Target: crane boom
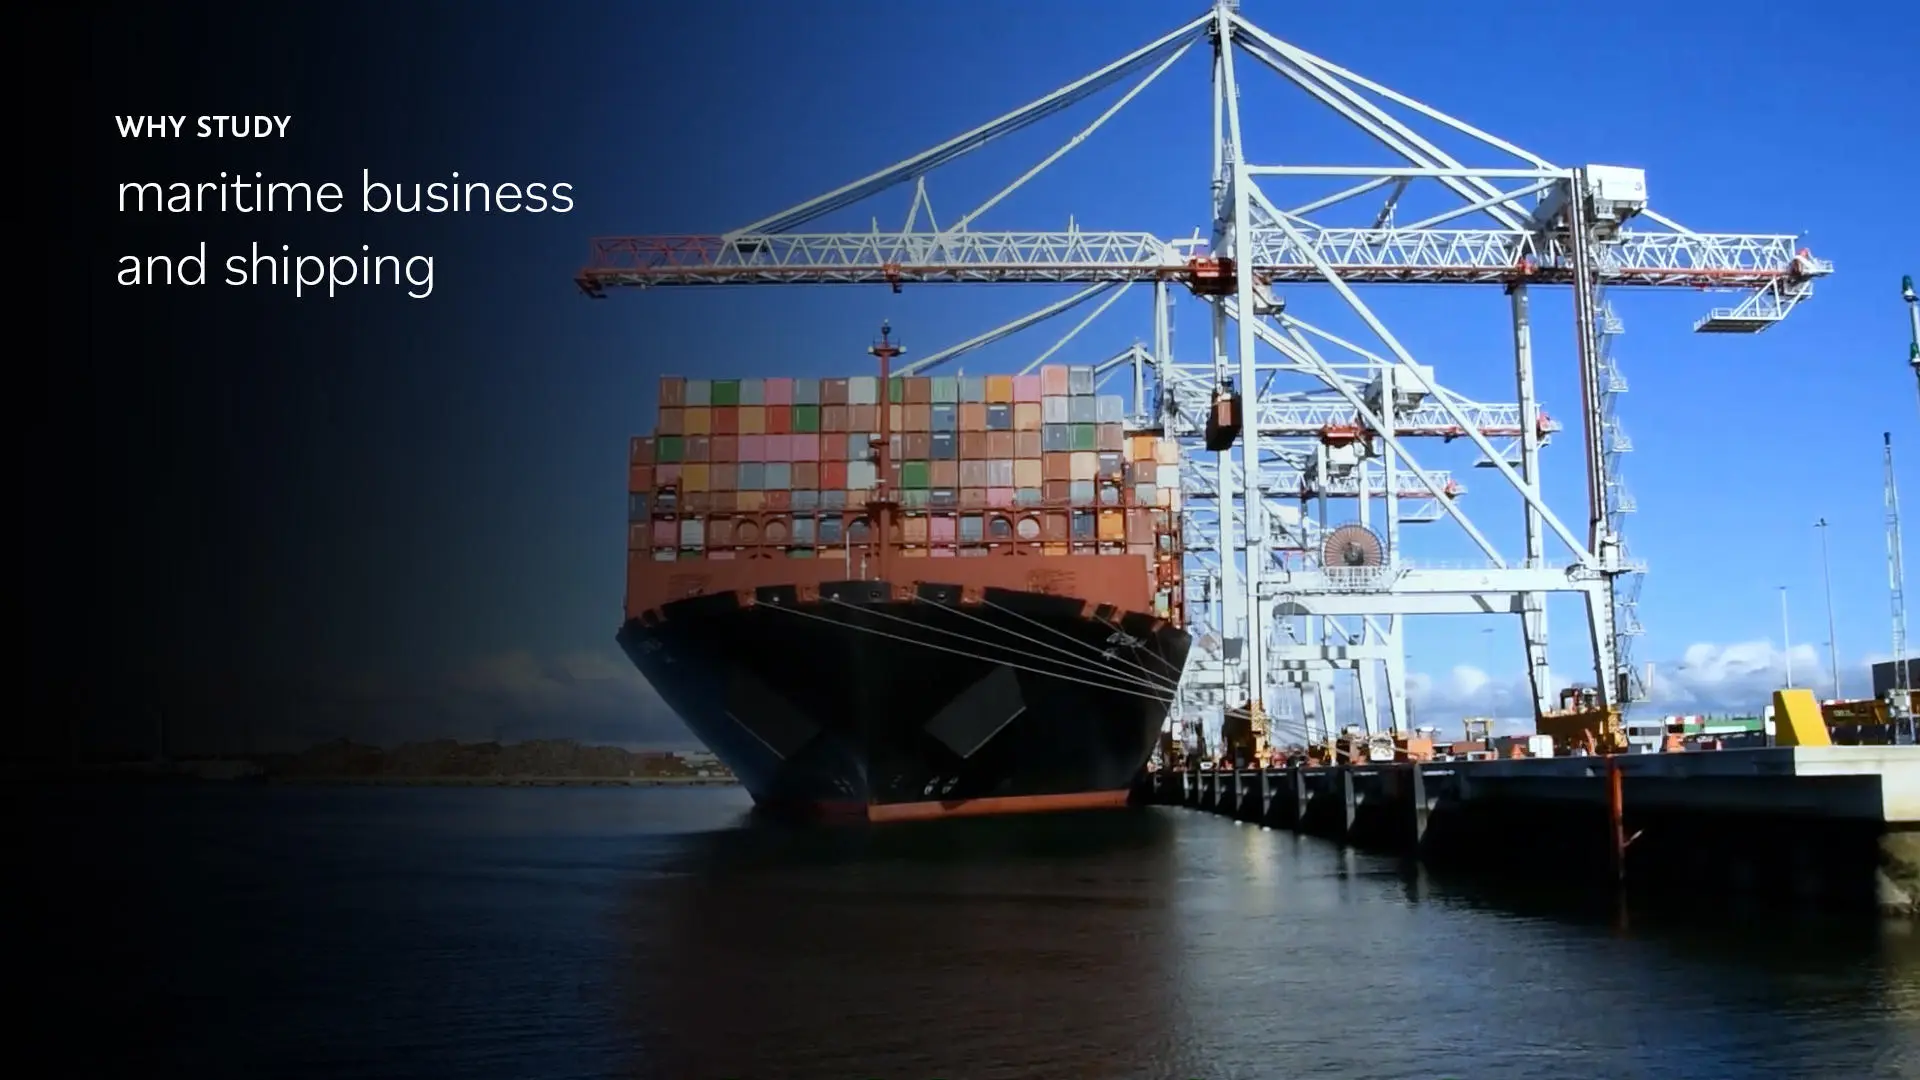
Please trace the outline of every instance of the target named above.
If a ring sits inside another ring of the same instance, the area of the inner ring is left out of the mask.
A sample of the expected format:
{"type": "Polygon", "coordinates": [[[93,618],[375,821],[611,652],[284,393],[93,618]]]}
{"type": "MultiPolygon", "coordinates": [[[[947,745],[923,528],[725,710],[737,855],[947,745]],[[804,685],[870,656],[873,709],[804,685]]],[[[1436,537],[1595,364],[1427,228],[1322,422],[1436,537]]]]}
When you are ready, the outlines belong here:
{"type": "MultiPolygon", "coordinates": [[[[575,279],[582,290],[597,298],[613,287],[781,284],[884,284],[972,282],[1057,283],[1175,280],[1212,296],[1232,290],[1232,261],[1191,252],[1192,242],[1168,242],[1148,233],[1071,230],[1056,232],[895,232],[715,235],[600,238],[592,242],[590,260],[575,279]]],[[[1278,228],[1255,229],[1256,276],[1265,283],[1312,283],[1324,280],[1308,249],[1354,283],[1571,284],[1572,261],[1558,240],[1546,234],[1504,229],[1298,228],[1305,245],[1278,228]]],[[[1798,248],[1792,235],[1622,232],[1614,242],[1598,247],[1596,274],[1603,284],[1728,289],[1801,288],[1832,269],[1798,248]]]]}

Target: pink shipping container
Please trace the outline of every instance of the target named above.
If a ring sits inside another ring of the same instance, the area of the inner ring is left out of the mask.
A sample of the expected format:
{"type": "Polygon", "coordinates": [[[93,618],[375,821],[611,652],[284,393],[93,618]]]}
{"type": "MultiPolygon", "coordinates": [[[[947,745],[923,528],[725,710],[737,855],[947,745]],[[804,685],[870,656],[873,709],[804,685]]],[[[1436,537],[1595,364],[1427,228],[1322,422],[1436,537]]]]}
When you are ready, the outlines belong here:
{"type": "Polygon", "coordinates": [[[1008,507],[1013,505],[1015,500],[1015,489],[1010,487],[997,487],[988,489],[988,501],[990,506],[997,507],[1008,507]]]}
{"type": "Polygon", "coordinates": [[[940,547],[931,549],[928,553],[930,557],[955,557],[956,553],[955,549],[950,547],[940,547]]]}
{"type": "Polygon", "coordinates": [[[790,460],[790,436],[784,435],[766,435],[765,440],[765,460],[769,462],[785,462],[790,460]]]}
{"type": "Polygon", "coordinates": [[[1043,396],[1043,381],[1040,375],[1019,375],[1014,377],[1014,398],[1016,402],[1039,404],[1043,396]]]}
{"type": "Polygon", "coordinates": [[[740,462],[762,462],[766,460],[766,436],[762,435],[739,435],[738,453],[740,462]]]}
{"type": "Polygon", "coordinates": [[[770,378],[765,380],[763,395],[764,404],[771,406],[790,406],[793,402],[793,382],[791,378],[770,378]]]}
{"type": "Polygon", "coordinates": [[[676,463],[655,466],[655,482],[657,486],[678,485],[681,479],[682,473],[682,466],[676,463]]]}
{"type": "Polygon", "coordinates": [[[930,534],[932,543],[953,543],[956,536],[955,520],[950,516],[942,515],[932,518],[930,534]]]}
{"type": "Polygon", "coordinates": [[[677,546],[679,534],[677,521],[656,521],[652,523],[652,546],[656,548],[665,547],[669,548],[677,546]]]}
{"type": "Polygon", "coordinates": [[[1043,365],[1040,375],[1042,382],[1043,396],[1055,396],[1064,397],[1070,395],[1070,385],[1068,369],[1065,365],[1043,365]]]}
{"type": "Polygon", "coordinates": [[[796,434],[789,436],[788,448],[789,460],[796,461],[820,461],[820,436],[816,434],[796,434]]]}

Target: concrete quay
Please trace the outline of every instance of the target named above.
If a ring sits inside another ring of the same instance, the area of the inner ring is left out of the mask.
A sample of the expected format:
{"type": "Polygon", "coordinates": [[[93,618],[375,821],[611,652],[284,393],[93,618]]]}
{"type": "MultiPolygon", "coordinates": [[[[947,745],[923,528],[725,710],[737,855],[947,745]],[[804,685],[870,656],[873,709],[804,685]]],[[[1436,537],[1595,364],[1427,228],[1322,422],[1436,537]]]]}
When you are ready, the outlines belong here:
{"type": "Polygon", "coordinates": [[[1141,801],[1192,808],[1335,840],[1359,848],[1415,856],[1434,865],[1579,877],[1641,889],[1679,889],[1706,902],[1739,896],[1825,909],[1874,909],[1920,919],[1920,746],[1820,746],[1430,763],[1392,763],[1215,771],[1194,769],[1147,774],[1138,793],[1141,801]]]}

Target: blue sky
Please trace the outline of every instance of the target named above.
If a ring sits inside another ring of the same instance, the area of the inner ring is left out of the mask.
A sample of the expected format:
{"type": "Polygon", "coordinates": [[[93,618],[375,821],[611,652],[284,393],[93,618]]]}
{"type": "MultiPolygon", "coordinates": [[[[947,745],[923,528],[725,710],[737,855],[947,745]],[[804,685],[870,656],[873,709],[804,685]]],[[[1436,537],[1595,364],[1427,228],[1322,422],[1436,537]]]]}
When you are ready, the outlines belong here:
{"type": "MultiPolygon", "coordinates": [[[[460,534],[459,558],[421,562],[399,586],[336,599],[379,627],[328,648],[327,663],[375,682],[447,672],[482,696],[523,695],[523,713],[558,725],[588,697],[602,735],[654,742],[671,729],[628,733],[626,675],[610,642],[621,604],[624,439],[648,425],[660,374],[776,375],[866,370],[865,344],[884,317],[920,352],[956,342],[1064,293],[1018,287],[661,290],[590,303],[569,282],[595,235],[724,231],[831,189],[1063,85],[1198,14],[1204,5],[1139,1],[922,3],[612,5],[529,26],[477,22],[455,47],[464,85],[414,88],[423,103],[470,94],[469,129],[442,134],[433,145],[464,176],[573,182],[579,208],[567,218],[468,221],[489,257],[441,268],[436,303],[461,305],[458,363],[396,377],[368,431],[397,438],[424,398],[461,449],[392,465],[391,483],[354,497],[410,521],[410,544],[460,534]]],[[[1754,705],[1778,679],[1781,584],[1790,590],[1798,675],[1825,659],[1818,516],[1832,522],[1832,590],[1843,670],[1890,649],[1879,435],[1891,430],[1907,477],[1920,470],[1920,432],[1899,276],[1920,271],[1920,230],[1907,204],[1920,151],[1913,133],[1915,26],[1895,5],[1686,4],[1549,5],[1376,3],[1362,9],[1248,0],[1242,10],[1272,34],[1561,163],[1644,167],[1653,207],[1701,232],[1797,232],[1838,270],[1787,323],[1757,337],[1692,335],[1691,322],[1722,297],[1686,292],[1623,296],[1627,479],[1639,502],[1628,540],[1649,563],[1637,660],[1656,662],[1656,690],[1678,712],[1754,705]]],[[[978,222],[979,228],[1207,230],[1208,63],[1197,49],[1082,147],[978,222]]],[[[1487,401],[1513,399],[1505,300],[1496,289],[1397,289],[1364,294],[1444,384],[1487,401]]],[[[1514,621],[1427,620],[1412,629],[1409,650],[1430,707],[1441,712],[1510,708],[1522,661],[1514,621]]],[[[1388,160],[1309,97],[1243,63],[1249,156],[1267,163],[1370,164],[1388,160]]],[[[1548,498],[1577,520],[1581,496],[1568,294],[1535,298],[1542,404],[1570,428],[1547,453],[1548,498]]],[[[985,199],[1095,117],[1118,89],[929,178],[935,209],[949,219],[985,199]]],[[[1461,451],[1422,455],[1468,483],[1467,511],[1515,551],[1513,496],[1461,451]]],[[[1056,358],[1089,362],[1149,333],[1147,296],[1138,288],[1056,358]]],[[[1554,606],[1554,670],[1575,677],[1586,663],[1576,607],[1554,606]]],[[[849,229],[902,222],[912,190],[900,187],[822,225],[849,229]]],[[[1409,557],[1467,558],[1451,525],[1408,536],[1409,557]]],[[[1024,365],[1065,328],[1018,336],[978,366],[1024,365]]],[[[1204,323],[1190,302],[1178,314],[1176,352],[1194,359],[1204,323]]],[[[1290,293],[1308,319],[1329,311],[1324,289],[1290,293]]]]}

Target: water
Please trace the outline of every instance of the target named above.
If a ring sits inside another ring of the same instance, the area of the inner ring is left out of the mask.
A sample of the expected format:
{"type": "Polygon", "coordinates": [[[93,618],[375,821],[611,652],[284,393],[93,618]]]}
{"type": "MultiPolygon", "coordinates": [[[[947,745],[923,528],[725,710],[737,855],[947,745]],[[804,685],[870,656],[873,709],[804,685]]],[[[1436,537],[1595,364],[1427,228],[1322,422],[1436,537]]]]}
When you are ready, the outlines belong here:
{"type": "Polygon", "coordinates": [[[61,847],[35,859],[37,884],[70,888],[55,916],[24,923],[68,960],[53,977],[91,1033],[60,1048],[70,1075],[462,1077],[1101,1078],[1372,1077],[1912,1077],[1920,1074],[1920,941],[1902,923],[1781,925],[1740,914],[1620,918],[1551,896],[1488,893],[1315,841],[1174,809],[828,831],[748,826],[739,790],[201,788],[104,791],[41,801],[34,819],[61,847]],[[83,1059],[112,1050],[122,1058],[111,1072],[83,1059]]]}

